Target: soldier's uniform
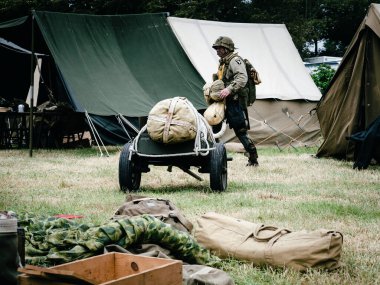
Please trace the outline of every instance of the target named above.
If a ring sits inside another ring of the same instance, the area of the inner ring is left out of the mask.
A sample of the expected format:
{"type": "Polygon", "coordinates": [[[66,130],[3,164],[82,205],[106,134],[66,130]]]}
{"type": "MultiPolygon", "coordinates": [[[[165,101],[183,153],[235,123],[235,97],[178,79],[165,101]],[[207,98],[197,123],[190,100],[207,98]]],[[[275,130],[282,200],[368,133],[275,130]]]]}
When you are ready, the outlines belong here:
{"type": "Polygon", "coordinates": [[[256,148],[253,142],[248,135],[249,119],[246,112],[248,97],[248,90],[246,87],[248,77],[244,61],[240,56],[233,52],[235,48],[232,40],[227,37],[219,37],[213,45],[213,48],[223,47],[230,51],[227,55],[220,59],[218,68],[217,79],[221,79],[225,83],[225,87],[229,89],[230,95],[226,97],[226,118],[229,125],[233,130],[249,155],[248,165],[258,166],[258,156],[256,148]]]}

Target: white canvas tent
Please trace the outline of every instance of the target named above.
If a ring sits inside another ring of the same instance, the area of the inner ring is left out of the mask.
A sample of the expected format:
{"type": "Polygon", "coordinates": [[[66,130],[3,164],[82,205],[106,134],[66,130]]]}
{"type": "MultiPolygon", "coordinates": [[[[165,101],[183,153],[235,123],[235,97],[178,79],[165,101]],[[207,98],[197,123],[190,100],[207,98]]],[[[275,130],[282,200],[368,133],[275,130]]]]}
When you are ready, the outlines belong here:
{"type": "MultiPolygon", "coordinates": [[[[218,59],[215,51],[212,47],[213,42],[220,36],[228,36],[233,39],[239,55],[250,60],[259,72],[262,82],[257,88],[257,100],[249,109],[251,129],[250,135],[258,145],[271,145],[286,146],[315,145],[319,143],[320,131],[318,120],[314,112],[308,113],[314,108],[321,97],[321,94],[308,73],[285,25],[281,24],[253,24],[220,22],[169,17],[168,21],[191,62],[206,82],[210,82],[213,74],[217,71],[218,59]]],[[[227,131],[221,140],[232,141],[236,140],[232,131],[227,131]]]]}

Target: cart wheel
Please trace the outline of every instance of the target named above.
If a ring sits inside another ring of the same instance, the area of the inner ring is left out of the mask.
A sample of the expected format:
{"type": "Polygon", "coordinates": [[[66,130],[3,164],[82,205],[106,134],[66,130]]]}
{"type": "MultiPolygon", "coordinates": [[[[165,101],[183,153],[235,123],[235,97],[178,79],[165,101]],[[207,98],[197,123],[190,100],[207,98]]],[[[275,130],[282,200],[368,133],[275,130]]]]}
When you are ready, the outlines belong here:
{"type": "Polygon", "coordinates": [[[225,146],[221,143],[217,143],[214,150],[210,152],[210,186],[211,190],[221,192],[226,190],[227,186],[227,156],[225,146]]]}
{"type": "Polygon", "coordinates": [[[136,167],[137,155],[133,154],[131,157],[131,160],[129,160],[131,143],[124,144],[124,146],[120,155],[119,162],[119,180],[120,190],[124,192],[128,190],[135,191],[139,189],[141,180],[141,173],[136,167]]]}

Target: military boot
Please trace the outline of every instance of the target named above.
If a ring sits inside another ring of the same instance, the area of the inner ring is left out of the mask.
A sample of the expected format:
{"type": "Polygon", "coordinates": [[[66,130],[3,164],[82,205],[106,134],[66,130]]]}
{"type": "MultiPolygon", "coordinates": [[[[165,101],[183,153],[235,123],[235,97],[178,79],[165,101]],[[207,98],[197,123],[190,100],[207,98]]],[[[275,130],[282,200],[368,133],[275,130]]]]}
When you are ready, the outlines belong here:
{"type": "Polygon", "coordinates": [[[256,148],[255,147],[253,151],[249,153],[249,157],[248,161],[247,166],[255,166],[255,167],[259,166],[258,159],[257,161],[258,157],[258,156],[256,148]]]}

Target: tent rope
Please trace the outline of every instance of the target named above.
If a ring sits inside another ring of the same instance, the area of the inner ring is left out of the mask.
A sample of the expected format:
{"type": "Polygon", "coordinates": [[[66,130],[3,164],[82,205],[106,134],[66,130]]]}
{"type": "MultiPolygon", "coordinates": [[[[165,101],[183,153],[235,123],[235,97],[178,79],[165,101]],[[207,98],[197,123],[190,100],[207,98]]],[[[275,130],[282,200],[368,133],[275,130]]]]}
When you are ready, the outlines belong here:
{"type": "Polygon", "coordinates": [[[121,120],[119,115],[116,115],[116,117],[120,126],[121,126],[124,131],[128,137],[130,142],[131,138],[132,139],[124,125],[122,121],[123,120],[121,120]]]}
{"type": "Polygon", "coordinates": [[[297,121],[291,116],[290,115],[288,111],[286,111],[286,114],[289,119],[294,122],[297,127],[302,131],[306,131],[302,128],[301,128],[299,124],[300,124],[300,120],[302,119],[305,114],[300,116],[297,121]]]}
{"type": "MultiPolygon", "coordinates": [[[[297,139],[304,135],[306,132],[305,130],[304,132],[303,132],[296,137],[297,142],[298,140],[297,139]]],[[[296,148],[292,145],[291,145],[294,140],[291,141],[287,144],[289,145],[294,148],[296,148]]],[[[315,122],[312,126],[316,125],[318,122],[315,122]]]]}
{"type": "MultiPolygon", "coordinates": [[[[306,115],[314,116],[309,112],[301,115],[298,119],[298,121],[296,121],[292,118],[291,117],[287,111],[285,115],[290,119],[292,123],[286,126],[279,130],[278,130],[265,121],[267,120],[259,121],[262,122],[275,132],[275,133],[271,135],[257,143],[259,145],[270,139],[276,135],[278,133],[282,134],[287,137],[291,139],[288,145],[292,146],[291,143],[295,141],[301,144],[303,142],[297,139],[307,132],[306,131],[303,127],[300,126],[300,122],[302,118],[306,115]],[[301,134],[296,137],[293,137],[285,133],[284,130],[288,129],[291,125],[296,124],[298,127],[302,132],[301,134]]],[[[278,142],[276,142],[277,147],[279,147],[278,142]]],[[[259,115],[261,118],[260,114],[259,115]]]]}
{"type": "MultiPolygon", "coordinates": [[[[316,115],[316,113],[312,114],[312,110],[308,112],[309,113],[304,114],[299,117],[298,122],[297,124],[302,131],[302,133],[298,135],[295,139],[296,140],[302,136],[306,133],[306,130],[302,127],[299,126],[301,119],[306,115],[310,115],[308,116],[312,117],[316,115]]],[[[291,141],[290,141],[288,145],[292,146],[294,149],[295,147],[290,144],[294,141],[293,140],[291,141]]],[[[312,126],[316,125],[318,122],[319,124],[318,120],[316,123],[315,121],[313,125],[312,123],[312,126]]]]}
{"type": "Polygon", "coordinates": [[[107,155],[108,158],[109,156],[109,154],[98,132],[96,129],[94,124],[91,118],[86,110],[85,111],[85,115],[89,124],[90,128],[95,140],[97,145],[100,152],[100,155],[102,158],[103,154],[103,153],[100,146],[99,142],[99,140],[102,145],[107,155]]]}
{"type": "Polygon", "coordinates": [[[121,114],[120,113],[117,115],[118,119],[120,119],[125,123],[137,133],[140,131],[129,121],[121,114]]]}

